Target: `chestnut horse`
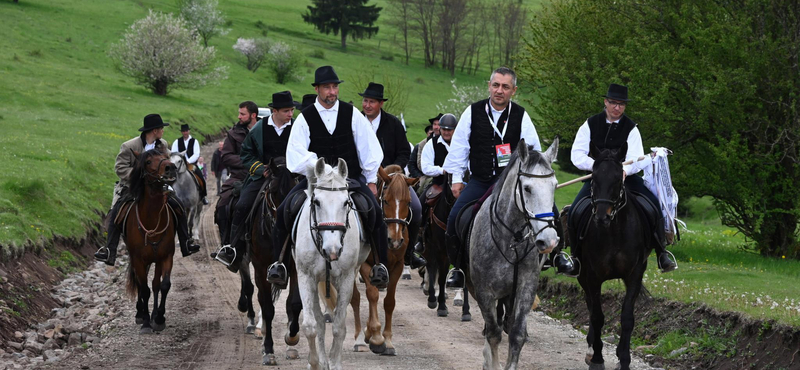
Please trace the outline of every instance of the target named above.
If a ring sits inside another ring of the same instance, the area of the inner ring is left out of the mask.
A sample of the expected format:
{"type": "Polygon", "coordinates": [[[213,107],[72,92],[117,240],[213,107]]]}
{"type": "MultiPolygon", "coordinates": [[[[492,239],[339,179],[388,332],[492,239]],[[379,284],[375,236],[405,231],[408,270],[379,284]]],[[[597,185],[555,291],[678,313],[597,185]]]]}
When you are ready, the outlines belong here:
{"type": "Polygon", "coordinates": [[[365,350],[363,343],[368,343],[372,352],[384,355],[395,355],[396,351],[392,341],[392,316],[395,305],[395,295],[397,284],[403,271],[405,251],[409,243],[408,229],[411,216],[411,196],[409,188],[418,182],[418,178],[407,178],[399,165],[391,165],[384,168],[379,168],[379,202],[383,207],[384,221],[387,225],[389,242],[388,261],[383,261],[389,271],[390,279],[386,295],[384,299],[385,327],[382,334],[377,307],[379,296],[378,289],[370,284],[368,278],[374,258],[372,252],[359,271],[367,287],[366,294],[369,301],[369,315],[366,330],[362,333],[360,317],[360,295],[357,285],[353,292],[351,303],[354,313],[355,332],[356,340],[354,351],[365,350]]]}
{"type": "Polygon", "coordinates": [[[168,203],[168,185],[175,181],[177,171],[175,165],[170,162],[168,155],[154,149],[145,152],[139,156],[130,175],[130,193],[134,198],[133,202],[123,206],[119,214],[125,219],[123,237],[130,256],[130,263],[128,267],[127,292],[131,297],[137,293],[137,306],[136,323],[141,324],[140,333],[145,334],[163,330],[165,326],[165,301],[171,285],[170,276],[173,265],[173,257],[175,249],[175,236],[176,230],[175,211],[168,203]],[[154,304],[151,318],[149,311],[148,303],[150,295],[150,289],[147,284],[148,272],[151,264],[155,264],[155,271],[152,285],[154,304]],[[159,302],[159,291],[162,295],[159,302]]]}

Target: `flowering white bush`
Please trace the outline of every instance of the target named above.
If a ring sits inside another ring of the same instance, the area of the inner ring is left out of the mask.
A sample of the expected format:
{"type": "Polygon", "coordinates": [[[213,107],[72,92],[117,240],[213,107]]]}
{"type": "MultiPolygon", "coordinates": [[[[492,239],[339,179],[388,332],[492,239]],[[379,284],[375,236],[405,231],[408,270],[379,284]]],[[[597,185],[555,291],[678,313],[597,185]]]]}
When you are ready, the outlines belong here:
{"type": "Polygon", "coordinates": [[[456,79],[451,80],[452,88],[452,97],[443,102],[437,103],[437,111],[445,113],[451,113],[458,119],[467,107],[474,102],[486,99],[489,97],[488,87],[486,85],[468,86],[456,86],[456,79]]]}
{"type": "Polygon", "coordinates": [[[283,84],[289,80],[301,78],[296,72],[300,67],[303,60],[295,48],[285,43],[278,41],[271,45],[268,52],[269,56],[269,61],[268,68],[275,74],[276,82],[283,84]]]}
{"type": "Polygon", "coordinates": [[[203,40],[204,46],[208,47],[208,40],[212,37],[218,35],[226,35],[230,30],[222,28],[225,22],[225,20],[218,8],[218,0],[180,0],[179,3],[181,16],[203,40]]]}
{"type": "Polygon", "coordinates": [[[214,47],[204,48],[194,39],[186,24],[182,19],[151,10],[147,17],[134,23],[119,42],[110,47],[109,56],[116,61],[121,72],[135,79],[138,84],[148,87],[157,95],[166,95],[171,88],[198,88],[210,83],[215,83],[227,77],[227,70],[225,66],[213,67],[215,52],[214,47]]]}
{"type": "Polygon", "coordinates": [[[270,47],[270,41],[264,38],[252,39],[239,38],[232,48],[243,54],[247,59],[247,69],[254,72],[258,69],[266,58],[268,52],[270,47]]]}

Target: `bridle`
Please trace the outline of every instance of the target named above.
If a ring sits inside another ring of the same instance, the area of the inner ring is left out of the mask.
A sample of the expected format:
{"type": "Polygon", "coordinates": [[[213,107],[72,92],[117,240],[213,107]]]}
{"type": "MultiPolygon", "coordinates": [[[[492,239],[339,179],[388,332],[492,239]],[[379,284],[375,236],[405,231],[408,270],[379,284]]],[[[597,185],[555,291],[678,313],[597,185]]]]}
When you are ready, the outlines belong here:
{"type": "Polygon", "coordinates": [[[315,244],[317,250],[329,265],[331,260],[329,255],[322,249],[322,240],[321,231],[341,231],[340,242],[341,246],[337,254],[341,254],[344,244],[344,239],[347,231],[350,227],[349,217],[350,211],[354,209],[353,204],[348,195],[346,218],[345,223],[332,221],[322,222],[318,222],[317,218],[315,202],[315,190],[329,191],[331,192],[344,191],[346,192],[350,189],[346,186],[333,188],[334,187],[315,186],[310,193],[310,215],[311,223],[310,232],[315,244]]]}
{"type": "Polygon", "coordinates": [[[162,185],[166,188],[168,179],[163,175],[158,173],[160,169],[163,162],[165,161],[169,161],[169,158],[162,158],[159,162],[158,166],[157,166],[155,171],[151,171],[145,170],[142,176],[144,179],[147,185],[151,186],[156,185],[162,185]]]}
{"type": "MultiPolygon", "coordinates": [[[[597,211],[597,204],[605,203],[610,204],[611,210],[609,214],[611,220],[613,220],[617,213],[627,205],[627,198],[626,189],[624,184],[624,180],[620,179],[620,190],[619,194],[616,199],[612,200],[603,198],[595,198],[594,191],[594,184],[590,188],[592,211],[593,215],[596,215],[597,211]]],[[[608,159],[604,159],[607,161],[612,161],[614,160],[608,159]]]]}
{"type": "MultiPolygon", "coordinates": [[[[408,209],[408,215],[405,219],[393,218],[387,218],[384,211],[384,217],[383,219],[386,224],[394,223],[399,224],[405,229],[407,229],[411,220],[413,215],[411,207],[409,202],[408,209]]],[[[379,196],[380,204],[382,205],[385,199],[384,197],[385,191],[388,186],[388,183],[382,190],[379,196]]],[[[403,174],[397,173],[392,173],[388,176],[401,175],[403,174]]],[[[399,215],[399,209],[398,212],[399,215]]]]}

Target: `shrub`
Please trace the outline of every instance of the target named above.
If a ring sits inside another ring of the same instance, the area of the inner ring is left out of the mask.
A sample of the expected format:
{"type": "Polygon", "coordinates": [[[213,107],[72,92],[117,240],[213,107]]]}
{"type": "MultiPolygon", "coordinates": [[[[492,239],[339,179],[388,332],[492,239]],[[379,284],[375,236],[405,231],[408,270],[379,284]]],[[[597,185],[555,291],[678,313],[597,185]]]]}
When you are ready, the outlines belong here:
{"type": "Polygon", "coordinates": [[[324,51],[320,49],[316,49],[309,53],[309,56],[313,58],[320,59],[325,59],[325,53],[324,51]]]}
{"type": "Polygon", "coordinates": [[[393,61],[394,59],[394,55],[390,54],[385,54],[380,56],[380,59],[388,61],[393,61]]]}
{"type": "Polygon", "coordinates": [[[302,65],[302,59],[296,49],[285,43],[279,41],[273,43],[270,47],[268,52],[269,56],[269,69],[274,73],[276,80],[279,84],[284,84],[290,80],[300,79],[297,71],[302,65]]]}
{"type": "Polygon", "coordinates": [[[182,19],[151,10],[147,17],[134,23],[119,42],[111,46],[108,54],[117,64],[122,73],[135,79],[136,83],[147,87],[158,95],[166,95],[171,88],[198,88],[228,77],[226,67],[213,67],[215,52],[213,47],[205,48],[197,42],[182,19]]]}
{"type": "Polygon", "coordinates": [[[230,30],[222,28],[223,25],[229,25],[233,23],[226,22],[222,14],[218,9],[218,0],[179,0],[180,13],[181,17],[185,20],[202,39],[205,47],[208,47],[208,40],[214,36],[219,35],[225,35],[230,30]]]}
{"type": "Polygon", "coordinates": [[[489,97],[488,88],[486,85],[469,86],[459,86],[456,84],[456,80],[451,80],[452,88],[452,97],[441,103],[437,103],[437,111],[445,113],[450,113],[459,118],[461,113],[471,104],[477,101],[485,99],[489,97]]]}
{"type": "Polygon", "coordinates": [[[251,39],[239,38],[233,48],[243,54],[247,59],[247,69],[253,72],[257,70],[266,58],[268,52],[270,47],[270,43],[268,39],[262,38],[251,39]]]}

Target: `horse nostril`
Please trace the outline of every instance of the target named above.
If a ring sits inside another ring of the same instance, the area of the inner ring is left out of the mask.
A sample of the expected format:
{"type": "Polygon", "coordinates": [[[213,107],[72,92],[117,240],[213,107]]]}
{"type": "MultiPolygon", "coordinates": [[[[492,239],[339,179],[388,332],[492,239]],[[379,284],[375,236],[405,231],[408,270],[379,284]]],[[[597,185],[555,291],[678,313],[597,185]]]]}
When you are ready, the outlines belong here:
{"type": "Polygon", "coordinates": [[[544,240],[540,239],[537,239],[535,242],[535,246],[541,251],[543,251],[547,249],[547,244],[544,240]]]}

